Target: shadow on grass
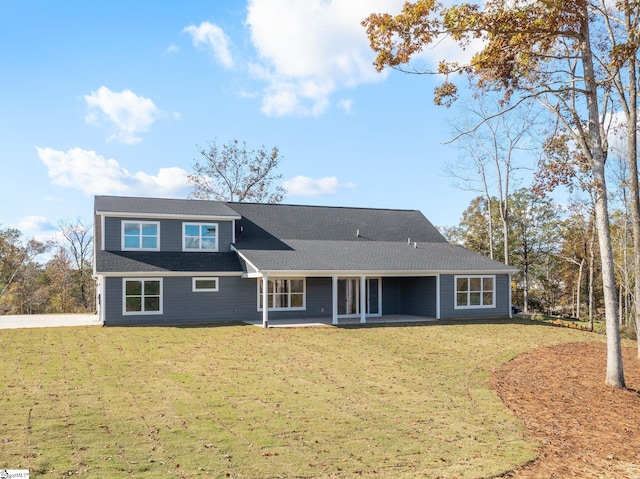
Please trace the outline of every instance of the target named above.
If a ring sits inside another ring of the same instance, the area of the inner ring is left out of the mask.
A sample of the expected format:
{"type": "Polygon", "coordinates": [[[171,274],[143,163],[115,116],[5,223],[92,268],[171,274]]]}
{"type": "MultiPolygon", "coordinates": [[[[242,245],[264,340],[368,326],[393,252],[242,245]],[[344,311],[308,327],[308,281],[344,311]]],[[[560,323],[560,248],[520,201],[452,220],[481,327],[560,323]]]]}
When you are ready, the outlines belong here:
{"type": "Polygon", "coordinates": [[[552,328],[564,328],[564,326],[548,323],[544,321],[530,319],[526,317],[516,317],[499,316],[495,317],[475,318],[446,319],[425,321],[415,321],[409,322],[397,321],[373,323],[344,324],[336,327],[347,329],[382,328],[393,328],[400,327],[404,328],[411,327],[451,326],[472,325],[505,325],[544,326],[552,328]]]}
{"type": "MultiPolygon", "coordinates": [[[[334,325],[328,324],[310,324],[303,321],[298,324],[288,324],[287,327],[292,328],[327,327],[332,327],[342,329],[401,328],[412,328],[473,325],[502,325],[541,326],[551,328],[567,328],[565,326],[544,321],[531,319],[526,316],[515,316],[511,318],[504,316],[473,318],[443,319],[439,320],[409,321],[397,320],[363,323],[355,323],[334,325]]],[[[244,326],[259,327],[261,325],[240,321],[222,321],[220,322],[203,322],[168,324],[149,323],[116,325],[107,327],[112,328],[130,328],[134,327],[143,328],[203,329],[244,326]]],[[[272,320],[268,329],[279,328],[277,320],[272,320]]]]}
{"type": "Polygon", "coordinates": [[[251,326],[253,325],[240,321],[222,321],[218,322],[204,322],[182,323],[169,323],[165,324],[159,323],[150,323],[128,324],[104,325],[109,328],[165,328],[188,329],[206,329],[227,327],[234,326],[251,326]]]}

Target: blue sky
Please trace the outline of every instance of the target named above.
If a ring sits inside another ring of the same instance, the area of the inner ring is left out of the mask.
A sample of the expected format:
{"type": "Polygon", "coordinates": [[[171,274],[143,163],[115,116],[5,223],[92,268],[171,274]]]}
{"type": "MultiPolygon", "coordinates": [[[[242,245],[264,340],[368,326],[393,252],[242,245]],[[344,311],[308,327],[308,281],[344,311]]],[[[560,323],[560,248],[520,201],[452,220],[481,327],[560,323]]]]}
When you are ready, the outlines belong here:
{"type": "Polygon", "coordinates": [[[283,159],[279,171],[288,190],[285,203],[419,209],[437,226],[455,225],[474,194],[456,189],[443,172],[443,165],[462,154],[455,147],[443,145],[450,135],[449,124],[458,112],[433,105],[432,94],[435,78],[390,72],[376,74],[361,20],[373,11],[398,12],[402,0],[337,0],[163,1],[64,1],[0,0],[0,131],[0,227],[18,227],[27,237],[47,238],[61,221],[92,220],[93,194],[135,195],[184,198],[190,191],[184,180],[198,154],[197,148],[215,139],[220,145],[236,138],[253,148],[278,146],[283,159]]]}

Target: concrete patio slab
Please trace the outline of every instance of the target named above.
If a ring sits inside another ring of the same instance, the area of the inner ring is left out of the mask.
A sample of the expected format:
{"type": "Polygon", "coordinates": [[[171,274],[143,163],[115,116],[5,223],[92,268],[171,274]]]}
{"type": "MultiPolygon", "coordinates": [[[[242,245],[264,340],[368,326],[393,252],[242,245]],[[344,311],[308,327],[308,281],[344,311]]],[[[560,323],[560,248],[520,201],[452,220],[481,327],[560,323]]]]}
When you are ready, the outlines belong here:
{"type": "MultiPolygon", "coordinates": [[[[331,318],[321,318],[317,319],[269,319],[269,327],[306,327],[333,326],[331,318]]],[[[401,315],[387,315],[379,317],[369,317],[366,324],[383,324],[404,323],[427,322],[437,321],[437,319],[429,317],[401,315]]],[[[337,326],[354,325],[361,324],[359,318],[339,318],[337,326]]],[[[262,327],[262,322],[258,320],[254,321],[246,321],[244,323],[262,327]]]]}

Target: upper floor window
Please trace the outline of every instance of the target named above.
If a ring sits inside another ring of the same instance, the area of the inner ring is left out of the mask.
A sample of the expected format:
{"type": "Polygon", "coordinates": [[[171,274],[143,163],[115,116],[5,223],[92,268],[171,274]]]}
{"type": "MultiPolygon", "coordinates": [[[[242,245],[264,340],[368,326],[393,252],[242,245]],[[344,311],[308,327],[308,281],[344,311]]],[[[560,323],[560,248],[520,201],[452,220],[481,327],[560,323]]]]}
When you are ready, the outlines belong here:
{"type": "Polygon", "coordinates": [[[143,221],[122,221],[122,250],[159,250],[159,234],[160,226],[159,222],[143,221]]]}
{"type": "Polygon", "coordinates": [[[483,276],[478,276],[474,275],[464,276],[455,276],[456,292],[456,309],[469,308],[495,307],[495,276],[491,275],[483,276]]]}
{"type": "Polygon", "coordinates": [[[183,223],[183,251],[218,251],[218,225],[210,223],[183,223]]]}

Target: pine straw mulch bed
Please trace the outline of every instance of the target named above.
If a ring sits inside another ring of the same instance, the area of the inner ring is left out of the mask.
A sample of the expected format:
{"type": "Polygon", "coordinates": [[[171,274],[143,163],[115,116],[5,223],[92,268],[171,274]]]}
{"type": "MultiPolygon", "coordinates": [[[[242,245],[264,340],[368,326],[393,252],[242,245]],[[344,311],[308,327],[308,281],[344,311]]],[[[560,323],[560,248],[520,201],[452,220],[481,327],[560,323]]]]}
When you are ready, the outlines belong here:
{"type": "Polygon", "coordinates": [[[613,478],[640,478],[640,360],[636,359],[636,348],[624,348],[623,353],[627,390],[617,390],[604,385],[606,361],[606,346],[601,343],[571,343],[540,349],[515,358],[493,373],[493,386],[507,406],[523,421],[528,433],[540,446],[538,459],[501,477],[504,478],[613,478]]]}

